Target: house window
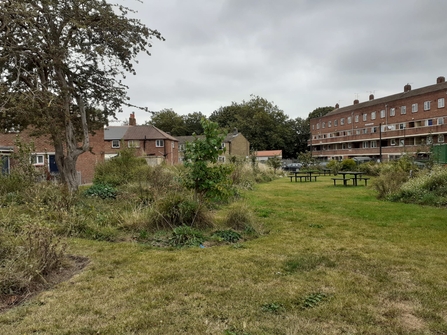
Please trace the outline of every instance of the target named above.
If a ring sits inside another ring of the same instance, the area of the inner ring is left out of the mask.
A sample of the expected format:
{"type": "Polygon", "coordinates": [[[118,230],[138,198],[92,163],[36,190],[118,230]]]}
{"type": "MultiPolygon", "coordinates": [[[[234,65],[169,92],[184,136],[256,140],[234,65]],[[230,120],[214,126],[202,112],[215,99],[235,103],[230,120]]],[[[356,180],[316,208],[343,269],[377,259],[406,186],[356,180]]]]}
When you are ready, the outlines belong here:
{"type": "Polygon", "coordinates": [[[381,110],[380,115],[381,118],[385,118],[386,114],[385,110],[381,110]]]}
{"type": "Polygon", "coordinates": [[[342,117],[340,120],[340,125],[344,125],[345,121],[344,117],[343,119],[342,117]]]}
{"type": "Polygon", "coordinates": [[[365,148],[369,148],[369,142],[365,141],[363,142],[362,143],[362,147],[365,148]]]}
{"type": "Polygon", "coordinates": [[[139,148],[140,146],[139,141],[137,140],[129,140],[128,143],[128,147],[131,148],[139,148]]]}
{"type": "Polygon", "coordinates": [[[312,125],[312,130],[316,129],[315,128],[315,125],[312,125]]]}
{"type": "Polygon", "coordinates": [[[156,147],[164,147],[164,140],[156,140],[156,147]]]}
{"type": "Polygon", "coordinates": [[[390,111],[390,116],[395,116],[395,108],[391,108],[390,111]]]}
{"type": "Polygon", "coordinates": [[[363,115],[363,121],[367,121],[367,115],[365,112],[363,115]]]}
{"type": "Polygon", "coordinates": [[[372,141],[370,142],[371,148],[376,148],[377,146],[377,141],[372,141]]]}
{"type": "Polygon", "coordinates": [[[444,118],[443,117],[439,117],[437,120],[437,124],[439,125],[443,125],[444,123],[444,118]]]}
{"type": "Polygon", "coordinates": [[[424,104],[424,111],[430,110],[430,101],[425,101],[424,104]]]}
{"type": "Polygon", "coordinates": [[[359,122],[359,115],[355,115],[355,122],[359,122]]]}
{"type": "Polygon", "coordinates": [[[324,129],[326,125],[326,123],[324,121],[322,124],[322,128],[324,129]]]}
{"type": "Polygon", "coordinates": [[[412,104],[412,113],[418,112],[418,104],[416,103],[414,104],[412,104]]]}
{"type": "Polygon", "coordinates": [[[120,148],[120,140],[112,140],[112,148],[120,148]]]}
{"type": "Polygon", "coordinates": [[[175,148],[175,143],[173,142],[171,142],[171,148],[175,149],[173,148],[175,148]]]}
{"type": "Polygon", "coordinates": [[[371,113],[371,120],[375,120],[376,118],[376,112],[375,111],[371,113]]]}
{"type": "Polygon", "coordinates": [[[179,144],[179,151],[184,151],[185,149],[185,144],[179,144]]]}
{"type": "Polygon", "coordinates": [[[352,122],[352,117],[348,117],[347,120],[348,124],[351,124],[352,122]]]}
{"type": "Polygon", "coordinates": [[[334,120],[334,125],[335,127],[338,126],[338,120],[334,120]]]}
{"type": "Polygon", "coordinates": [[[328,127],[331,127],[331,121],[328,121],[328,127]]]}
{"type": "Polygon", "coordinates": [[[438,101],[438,108],[442,108],[445,107],[445,99],[443,98],[439,98],[438,101]]]}
{"type": "Polygon", "coordinates": [[[444,134],[439,134],[438,137],[438,143],[443,143],[444,141],[444,134]]]}
{"type": "Polygon", "coordinates": [[[318,127],[316,127],[318,131],[319,128],[320,130],[320,124],[318,122],[316,126],[318,127]]]}
{"type": "Polygon", "coordinates": [[[36,165],[43,165],[44,163],[44,155],[32,154],[31,157],[31,164],[36,165]]]}
{"type": "Polygon", "coordinates": [[[400,113],[402,114],[406,114],[406,106],[401,106],[400,109],[400,113]]]}

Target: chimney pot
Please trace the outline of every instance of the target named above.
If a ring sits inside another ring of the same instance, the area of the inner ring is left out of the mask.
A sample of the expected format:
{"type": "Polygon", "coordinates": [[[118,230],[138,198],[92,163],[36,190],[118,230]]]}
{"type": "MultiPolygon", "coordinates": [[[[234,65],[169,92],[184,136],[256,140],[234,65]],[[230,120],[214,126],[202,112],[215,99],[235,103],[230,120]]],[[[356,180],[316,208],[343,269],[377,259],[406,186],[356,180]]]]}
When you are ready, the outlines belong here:
{"type": "Polygon", "coordinates": [[[338,109],[339,108],[339,104],[337,103],[336,102],[335,109],[338,109]]]}
{"type": "Polygon", "coordinates": [[[374,100],[374,95],[372,94],[369,95],[369,100],[374,100]]]}
{"type": "Polygon", "coordinates": [[[136,126],[136,123],[135,114],[133,111],[130,115],[129,122],[129,126],[136,126]]]}
{"type": "Polygon", "coordinates": [[[357,99],[355,99],[353,103],[354,105],[359,104],[359,100],[357,99]]]}
{"type": "Polygon", "coordinates": [[[445,77],[443,76],[441,76],[437,78],[437,84],[444,83],[445,81],[445,77]]]}
{"type": "Polygon", "coordinates": [[[404,87],[404,92],[407,92],[411,90],[411,85],[410,84],[406,84],[404,87]]]}

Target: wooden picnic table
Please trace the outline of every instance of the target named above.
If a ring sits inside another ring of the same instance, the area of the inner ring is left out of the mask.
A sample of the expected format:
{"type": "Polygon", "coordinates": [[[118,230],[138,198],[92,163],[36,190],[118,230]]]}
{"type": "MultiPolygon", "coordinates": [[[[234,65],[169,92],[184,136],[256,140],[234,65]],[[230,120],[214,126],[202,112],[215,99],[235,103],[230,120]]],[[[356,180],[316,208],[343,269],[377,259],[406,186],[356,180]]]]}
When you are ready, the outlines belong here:
{"type": "Polygon", "coordinates": [[[299,178],[301,183],[303,181],[312,181],[312,177],[316,182],[318,177],[316,174],[320,175],[320,171],[314,170],[311,170],[307,171],[300,171],[292,172],[289,176],[291,181],[292,181],[294,177],[296,183],[299,178]]]}
{"type": "Polygon", "coordinates": [[[339,171],[338,174],[340,174],[344,177],[342,178],[332,178],[333,182],[334,180],[334,185],[336,185],[336,180],[342,180],[344,185],[347,186],[347,182],[350,180],[354,181],[353,182],[353,185],[356,186],[358,185],[358,180],[360,179],[364,179],[365,181],[365,186],[366,184],[366,183],[369,178],[362,178],[362,176],[364,173],[365,172],[355,171],[339,171]],[[349,178],[348,178],[347,175],[349,175],[354,176],[349,178]]]}

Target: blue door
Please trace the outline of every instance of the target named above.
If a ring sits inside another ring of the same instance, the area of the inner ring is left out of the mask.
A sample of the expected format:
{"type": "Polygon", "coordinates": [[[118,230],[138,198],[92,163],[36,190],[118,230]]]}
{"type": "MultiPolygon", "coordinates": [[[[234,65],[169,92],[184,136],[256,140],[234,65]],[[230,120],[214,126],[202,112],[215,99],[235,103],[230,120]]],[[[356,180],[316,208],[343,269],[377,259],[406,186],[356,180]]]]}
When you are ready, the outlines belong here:
{"type": "Polygon", "coordinates": [[[57,174],[59,172],[58,169],[55,159],[55,155],[50,155],[52,154],[48,155],[49,163],[49,172],[52,174],[57,174]]]}

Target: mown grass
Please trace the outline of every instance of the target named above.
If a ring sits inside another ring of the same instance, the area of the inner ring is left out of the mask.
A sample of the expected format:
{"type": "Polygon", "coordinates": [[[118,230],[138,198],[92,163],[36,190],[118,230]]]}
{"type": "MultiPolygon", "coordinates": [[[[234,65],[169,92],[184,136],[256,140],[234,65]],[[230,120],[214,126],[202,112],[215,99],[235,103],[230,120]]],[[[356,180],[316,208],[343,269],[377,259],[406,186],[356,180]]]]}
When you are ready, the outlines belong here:
{"type": "Polygon", "coordinates": [[[241,245],[205,248],[173,249],[159,249],[136,243],[112,243],[78,239],[68,239],[70,253],[88,257],[91,261],[86,269],[71,279],[15,308],[0,315],[0,334],[286,334],[447,334],[447,269],[445,259],[447,248],[447,230],[446,209],[379,201],[370,187],[334,187],[329,177],[320,177],[317,183],[292,183],[285,178],[257,186],[255,191],[247,192],[244,197],[256,214],[258,222],[264,225],[266,234],[241,245]]]}

